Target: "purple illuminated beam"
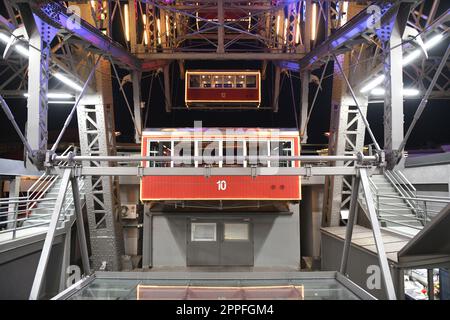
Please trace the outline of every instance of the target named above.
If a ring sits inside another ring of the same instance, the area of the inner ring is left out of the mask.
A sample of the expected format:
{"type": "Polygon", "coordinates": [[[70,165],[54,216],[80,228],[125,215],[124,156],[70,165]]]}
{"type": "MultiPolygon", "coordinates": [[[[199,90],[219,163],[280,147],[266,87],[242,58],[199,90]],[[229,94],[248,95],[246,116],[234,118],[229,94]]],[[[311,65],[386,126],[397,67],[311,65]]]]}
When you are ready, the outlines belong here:
{"type": "Polygon", "coordinates": [[[88,23],[84,20],[76,16],[60,3],[56,2],[23,1],[29,4],[34,14],[35,14],[45,22],[52,26],[60,29],[64,29],[76,36],[82,40],[87,42],[98,49],[101,50],[104,55],[109,55],[113,58],[114,62],[119,64],[129,69],[136,70],[141,70],[141,65],[140,60],[124,48],[119,43],[115,42],[93,26],[88,23]]]}
{"type": "MultiPolygon", "coordinates": [[[[374,20],[373,12],[367,10],[363,10],[340,28],[325,41],[314,49],[298,62],[290,61],[283,61],[279,62],[280,66],[296,72],[307,69],[313,69],[319,67],[325,59],[325,58],[331,54],[339,54],[346,51],[351,50],[351,48],[358,40],[365,41],[361,36],[366,33],[375,33],[373,18],[374,20]]],[[[383,1],[379,1],[375,4],[380,8],[379,23],[382,26],[392,20],[392,18],[396,13],[398,7],[402,1],[394,4],[383,1]]]]}

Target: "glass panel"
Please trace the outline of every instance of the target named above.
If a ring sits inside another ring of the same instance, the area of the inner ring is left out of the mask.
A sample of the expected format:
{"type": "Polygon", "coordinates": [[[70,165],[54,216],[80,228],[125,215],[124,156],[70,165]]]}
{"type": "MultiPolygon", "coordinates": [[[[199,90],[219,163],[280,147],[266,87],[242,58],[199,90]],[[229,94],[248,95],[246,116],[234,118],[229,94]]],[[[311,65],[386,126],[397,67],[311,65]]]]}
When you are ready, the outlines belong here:
{"type": "Polygon", "coordinates": [[[181,161],[177,160],[174,161],[174,167],[192,167],[194,166],[194,162],[193,158],[195,154],[195,151],[194,142],[190,141],[175,141],[174,144],[174,154],[173,152],[174,157],[190,157],[189,159],[181,161]]]}
{"type": "Polygon", "coordinates": [[[223,76],[221,75],[217,75],[213,76],[213,87],[216,88],[222,88],[223,86],[223,76]]]}
{"type": "Polygon", "coordinates": [[[189,87],[192,88],[199,88],[200,86],[200,75],[190,75],[189,82],[189,87]]]}
{"type": "Polygon", "coordinates": [[[249,88],[256,88],[256,75],[247,75],[246,78],[246,87],[249,88]]]}
{"type": "Polygon", "coordinates": [[[224,88],[234,88],[235,86],[236,77],[232,75],[225,75],[224,78],[224,88]]]}
{"type": "MultiPolygon", "coordinates": [[[[219,145],[220,147],[219,141],[201,141],[200,144],[199,155],[207,158],[208,157],[215,157],[220,155],[219,152],[219,145]]],[[[206,159],[207,160],[203,160],[203,165],[207,164],[215,167],[219,166],[219,161],[215,161],[206,159]]]]}
{"type": "Polygon", "coordinates": [[[216,223],[191,223],[191,241],[216,241],[216,223]]]}
{"type": "MultiPolygon", "coordinates": [[[[270,142],[271,146],[271,156],[291,156],[293,155],[292,148],[292,142],[290,141],[272,141],[270,142]]],[[[271,161],[271,167],[292,167],[294,162],[293,161],[283,160],[274,160],[276,161],[271,161]]]]}
{"type": "MultiPolygon", "coordinates": [[[[137,297],[137,292],[136,288],[138,284],[158,286],[181,286],[185,288],[188,286],[228,287],[237,286],[247,287],[268,286],[286,286],[291,285],[304,287],[304,294],[303,299],[308,300],[355,300],[363,298],[353,294],[354,289],[347,286],[333,278],[324,277],[311,279],[311,277],[303,278],[300,272],[295,278],[285,279],[225,279],[192,279],[188,280],[180,279],[114,279],[96,278],[85,287],[73,289],[69,295],[68,299],[73,300],[118,300],[131,299],[135,300],[137,297]]],[[[277,293],[274,292],[269,296],[274,299],[277,298],[277,293]]],[[[178,299],[175,295],[172,299],[178,299]]]]}
{"type": "Polygon", "coordinates": [[[222,165],[224,167],[242,167],[243,165],[243,161],[241,160],[237,161],[237,157],[242,157],[244,153],[244,148],[243,150],[244,145],[244,141],[233,141],[229,140],[231,141],[224,141],[223,144],[223,148],[222,155],[225,156],[225,160],[222,165]]]}
{"type": "Polygon", "coordinates": [[[245,84],[245,75],[238,75],[236,78],[236,88],[243,88],[245,84]]]}
{"type": "MultiPolygon", "coordinates": [[[[152,157],[153,156],[165,156],[170,157],[171,155],[171,141],[150,141],[149,148],[149,152],[148,156],[152,157]]],[[[171,165],[170,161],[149,161],[149,167],[170,167],[171,165]]]]}
{"type": "Polygon", "coordinates": [[[247,150],[247,155],[251,157],[257,157],[257,159],[251,159],[248,163],[249,166],[256,165],[260,167],[267,167],[268,165],[268,161],[266,160],[261,160],[260,157],[263,156],[268,156],[268,147],[267,140],[260,140],[258,141],[248,141],[246,146],[247,150]]]}
{"type": "Polygon", "coordinates": [[[210,88],[211,86],[211,76],[209,75],[202,75],[201,78],[201,86],[204,88],[210,88]]]}
{"type": "Polygon", "coordinates": [[[248,223],[225,223],[224,226],[224,240],[249,240],[249,227],[248,223]]]}

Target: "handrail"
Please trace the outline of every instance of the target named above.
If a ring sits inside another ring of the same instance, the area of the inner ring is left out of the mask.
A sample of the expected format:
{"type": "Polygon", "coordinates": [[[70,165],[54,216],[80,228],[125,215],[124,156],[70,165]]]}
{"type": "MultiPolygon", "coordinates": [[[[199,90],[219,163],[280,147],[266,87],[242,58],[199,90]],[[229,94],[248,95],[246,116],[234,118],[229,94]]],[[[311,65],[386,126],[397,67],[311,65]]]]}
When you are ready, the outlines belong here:
{"type": "MultiPolygon", "coordinates": [[[[40,197],[33,199],[21,198],[22,200],[16,198],[13,203],[17,203],[17,209],[13,212],[8,211],[4,212],[0,212],[0,216],[4,216],[13,214],[12,220],[8,219],[7,221],[1,221],[0,225],[6,225],[6,230],[0,231],[0,234],[4,234],[10,232],[12,233],[12,239],[16,239],[16,232],[20,230],[27,229],[39,226],[44,226],[49,225],[50,221],[39,222],[39,220],[50,218],[53,213],[39,213],[35,215],[29,215],[30,210],[34,212],[42,210],[51,210],[51,207],[39,207],[29,208],[29,203],[34,203],[36,204],[48,202],[56,200],[56,198],[45,198],[45,197],[50,186],[46,184],[46,191],[41,193],[40,197]],[[28,221],[34,221],[38,223],[24,224],[28,221]]],[[[73,215],[74,209],[73,193],[71,192],[71,188],[67,188],[64,200],[61,213],[58,224],[58,228],[67,221],[67,217],[73,215]]],[[[80,176],[78,179],[79,183],[79,190],[81,195],[85,195],[85,180],[80,176]]],[[[59,176],[55,175],[51,176],[51,180],[58,180],[59,176]]],[[[48,176],[42,177],[41,181],[48,181],[48,176]]],[[[11,203],[11,201],[5,201],[5,203],[11,203]]]]}
{"type": "Polygon", "coordinates": [[[431,197],[433,198],[427,197],[414,197],[416,198],[408,197],[404,197],[389,195],[380,195],[380,197],[388,198],[403,199],[413,200],[422,201],[434,202],[445,203],[450,203],[450,198],[444,197],[441,198],[437,197],[431,197]]]}
{"type": "MultiPolygon", "coordinates": [[[[393,180],[392,175],[390,175],[388,171],[385,171],[384,175],[390,182],[394,188],[395,189],[396,189],[398,193],[405,197],[405,198],[409,196],[405,195],[405,190],[401,188],[400,189],[400,184],[396,184],[393,180]]],[[[410,201],[405,199],[406,204],[409,205],[409,206],[416,216],[417,214],[418,216],[418,208],[413,205],[410,201]]]]}

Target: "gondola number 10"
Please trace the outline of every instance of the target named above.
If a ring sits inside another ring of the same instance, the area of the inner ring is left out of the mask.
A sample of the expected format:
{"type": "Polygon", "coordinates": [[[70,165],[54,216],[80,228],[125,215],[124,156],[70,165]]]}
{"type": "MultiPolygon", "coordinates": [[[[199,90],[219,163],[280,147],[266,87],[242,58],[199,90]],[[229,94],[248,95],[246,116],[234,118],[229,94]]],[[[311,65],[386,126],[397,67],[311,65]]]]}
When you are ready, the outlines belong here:
{"type": "Polygon", "coordinates": [[[227,187],[227,184],[225,180],[220,180],[216,182],[218,190],[219,191],[225,191],[227,187]]]}

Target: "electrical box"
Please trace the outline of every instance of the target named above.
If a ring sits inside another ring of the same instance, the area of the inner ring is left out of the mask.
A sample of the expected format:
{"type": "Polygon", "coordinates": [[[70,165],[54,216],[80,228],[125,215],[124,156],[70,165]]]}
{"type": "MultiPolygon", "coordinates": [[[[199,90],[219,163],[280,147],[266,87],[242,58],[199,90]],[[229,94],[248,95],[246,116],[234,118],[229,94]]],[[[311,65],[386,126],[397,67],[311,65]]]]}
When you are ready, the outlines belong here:
{"type": "Polygon", "coordinates": [[[121,215],[122,219],[136,219],[138,218],[137,209],[137,205],[135,204],[122,204],[121,209],[121,215]]]}

